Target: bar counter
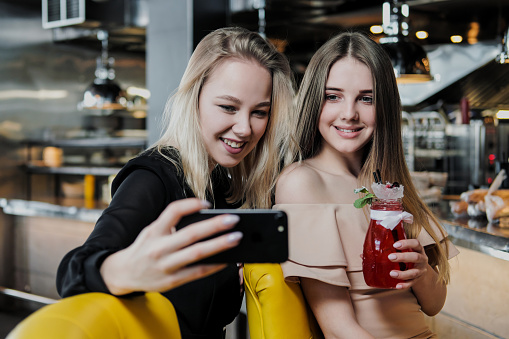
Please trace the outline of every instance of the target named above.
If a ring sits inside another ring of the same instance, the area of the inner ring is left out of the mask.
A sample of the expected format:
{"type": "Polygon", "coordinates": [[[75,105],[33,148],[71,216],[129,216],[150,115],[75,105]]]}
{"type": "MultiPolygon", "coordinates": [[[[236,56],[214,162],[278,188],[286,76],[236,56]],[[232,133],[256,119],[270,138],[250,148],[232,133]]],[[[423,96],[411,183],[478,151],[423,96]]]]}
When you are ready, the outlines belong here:
{"type": "Polygon", "coordinates": [[[471,218],[469,217],[455,217],[450,211],[448,201],[444,200],[438,204],[434,204],[431,208],[440,220],[443,226],[447,232],[453,244],[487,254],[493,257],[509,261],[509,228],[502,228],[496,225],[489,223],[486,217],[471,218]]]}
{"type": "MultiPolygon", "coordinates": [[[[490,256],[509,261],[509,228],[502,228],[488,223],[487,218],[455,218],[451,213],[449,209],[448,201],[444,200],[439,203],[432,206],[432,210],[438,216],[452,241],[456,245],[464,247],[490,255],[490,256]]],[[[63,218],[95,223],[107,205],[102,202],[96,202],[86,205],[83,199],[54,198],[37,201],[33,201],[13,199],[0,199],[0,206],[6,214],[30,217],[50,217],[63,218]]]]}
{"type": "Polygon", "coordinates": [[[107,206],[107,204],[99,201],[94,201],[87,204],[84,199],[70,198],[47,198],[35,200],[7,199],[0,197],[0,206],[5,214],[29,217],[55,217],[87,222],[91,222],[95,223],[103,211],[107,206]]]}

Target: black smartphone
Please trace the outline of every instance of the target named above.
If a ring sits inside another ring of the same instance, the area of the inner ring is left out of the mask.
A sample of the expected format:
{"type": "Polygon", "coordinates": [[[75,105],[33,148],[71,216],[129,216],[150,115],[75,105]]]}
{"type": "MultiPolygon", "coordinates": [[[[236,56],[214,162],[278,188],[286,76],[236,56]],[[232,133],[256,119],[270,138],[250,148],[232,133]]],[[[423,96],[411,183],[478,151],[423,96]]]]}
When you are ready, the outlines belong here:
{"type": "Polygon", "coordinates": [[[280,263],[288,260],[288,233],[287,216],[284,211],[265,209],[214,209],[209,210],[202,210],[197,213],[183,217],[177,226],[177,230],[190,224],[223,214],[234,214],[239,215],[240,219],[233,229],[218,233],[213,236],[214,237],[235,231],[239,231],[243,233],[243,237],[238,246],[199,261],[196,263],[280,263]]]}

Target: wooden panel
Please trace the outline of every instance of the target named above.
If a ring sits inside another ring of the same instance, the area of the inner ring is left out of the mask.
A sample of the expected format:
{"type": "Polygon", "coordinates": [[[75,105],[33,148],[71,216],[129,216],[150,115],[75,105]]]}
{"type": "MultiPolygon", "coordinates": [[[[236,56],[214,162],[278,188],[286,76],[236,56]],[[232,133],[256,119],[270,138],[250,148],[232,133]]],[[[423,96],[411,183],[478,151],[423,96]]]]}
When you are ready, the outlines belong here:
{"type": "Polygon", "coordinates": [[[36,294],[52,298],[57,298],[55,285],[56,273],[59,264],[64,255],[84,242],[94,227],[95,224],[68,219],[37,217],[16,217],[15,258],[15,288],[36,294]]]}

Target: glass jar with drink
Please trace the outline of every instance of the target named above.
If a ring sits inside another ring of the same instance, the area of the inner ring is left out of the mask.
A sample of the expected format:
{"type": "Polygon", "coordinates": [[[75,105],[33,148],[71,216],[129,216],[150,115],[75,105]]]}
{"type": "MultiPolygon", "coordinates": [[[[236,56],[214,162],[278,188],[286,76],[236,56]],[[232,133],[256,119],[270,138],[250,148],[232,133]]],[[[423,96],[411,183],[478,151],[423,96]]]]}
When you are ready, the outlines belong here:
{"type": "MultiPolygon", "coordinates": [[[[367,284],[372,287],[383,288],[395,288],[402,280],[391,277],[389,273],[393,270],[403,271],[413,267],[414,264],[391,261],[388,257],[391,253],[402,252],[407,252],[411,250],[399,250],[393,247],[395,242],[406,238],[403,222],[413,223],[413,216],[409,213],[404,211],[402,203],[403,193],[404,187],[395,182],[395,184],[376,182],[372,186],[373,194],[369,194],[370,210],[370,224],[364,242],[362,260],[363,258],[363,270],[364,278],[367,284]]],[[[364,188],[364,193],[368,191],[364,188]]]]}

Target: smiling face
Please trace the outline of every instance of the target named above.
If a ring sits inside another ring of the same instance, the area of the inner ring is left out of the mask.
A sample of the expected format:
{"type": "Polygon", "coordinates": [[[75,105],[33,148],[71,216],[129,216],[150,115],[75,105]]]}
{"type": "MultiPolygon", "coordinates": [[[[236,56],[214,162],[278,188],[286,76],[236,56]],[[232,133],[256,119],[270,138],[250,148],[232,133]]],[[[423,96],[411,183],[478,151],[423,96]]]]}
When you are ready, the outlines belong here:
{"type": "Polygon", "coordinates": [[[372,138],[376,122],[375,108],[373,104],[373,83],[371,73],[367,66],[354,58],[347,57],[341,59],[334,63],[330,70],[326,84],[325,93],[325,98],[319,121],[319,130],[323,138],[323,147],[334,150],[346,156],[352,156],[361,157],[363,148],[372,138]]]}
{"type": "Polygon", "coordinates": [[[243,158],[251,152],[265,132],[269,120],[272,86],[272,80],[270,72],[256,62],[236,59],[227,59],[218,66],[207,79],[200,92],[199,101],[200,124],[203,138],[212,165],[218,164],[224,167],[233,167],[239,164],[243,158]]]}

